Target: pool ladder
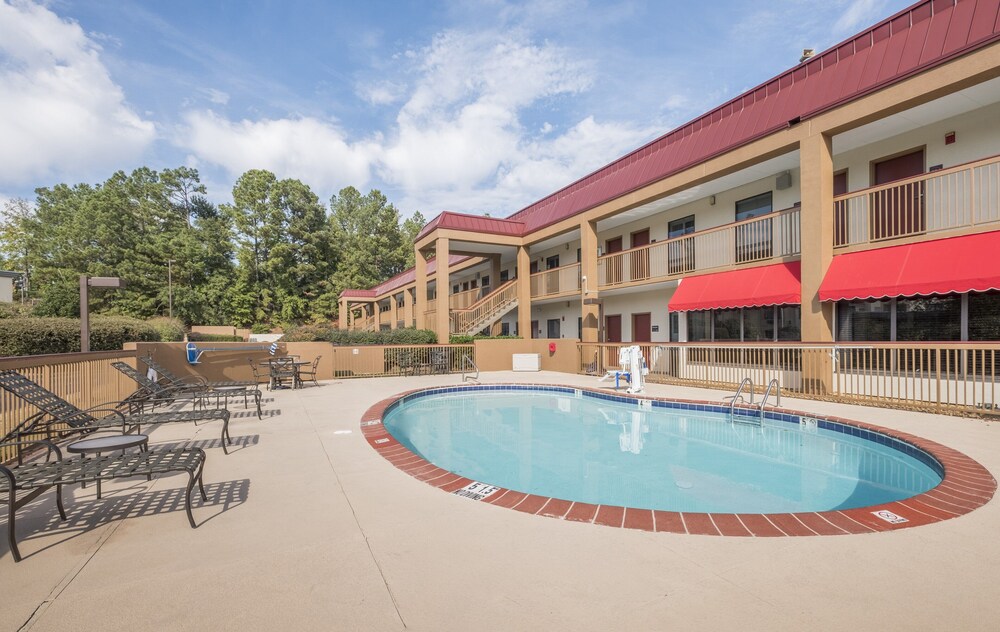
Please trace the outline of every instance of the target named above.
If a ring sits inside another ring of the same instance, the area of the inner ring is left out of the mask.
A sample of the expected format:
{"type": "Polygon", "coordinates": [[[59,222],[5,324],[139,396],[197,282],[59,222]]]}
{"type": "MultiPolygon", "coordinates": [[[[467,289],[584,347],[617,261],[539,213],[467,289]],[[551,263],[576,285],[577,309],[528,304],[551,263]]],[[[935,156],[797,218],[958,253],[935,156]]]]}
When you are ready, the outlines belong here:
{"type": "MultiPolygon", "coordinates": [[[[736,422],[735,409],[736,403],[739,402],[747,403],[742,394],[744,390],[744,388],[749,387],[749,403],[751,406],[754,404],[753,399],[754,389],[752,381],[749,377],[745,377],[740,383],[736,392],[734,395],[724,399],[730,399],[729,416],[731,422],[736,422]]],[[[742,420],[739,421],[746,423],[742,420]]]]}
{"type": "Polygon", "coordinates": [[[473,381],[478,383],[480,371],[478,367],[473,360],[468,354],[464,354],[462,359],[461,376],[463,384],[467,380],[473,381]],[[474,369],[474,376],[471,370],[467,372],[466,368],[470,366],[473,371],[474,369]]]}
{"type": "Polygon", "coordinates": [[[763,422],[765,407],[765,405],[772,391],[772,387],[775,387],[776,401],[776,405],[780,407],[781,403],[781,389],[777,379],[771,379],[768,385],[763,398],[760,404],[759,411],[759,418],[761,423],[763,422]]]}

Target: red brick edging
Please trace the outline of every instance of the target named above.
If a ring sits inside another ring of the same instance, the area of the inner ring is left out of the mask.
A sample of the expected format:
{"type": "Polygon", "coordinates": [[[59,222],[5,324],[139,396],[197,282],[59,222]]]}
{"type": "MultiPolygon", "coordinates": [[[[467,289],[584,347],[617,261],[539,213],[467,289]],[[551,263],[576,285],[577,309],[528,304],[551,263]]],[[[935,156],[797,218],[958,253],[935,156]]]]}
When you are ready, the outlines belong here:
{"type": "MultiPolygon", "coordinates": [[[[539,496],[502,488],[480,501],[531,514],[573,521],[649,531],[709,535],[766,537],[779,536],[836,535],[889,531],[933,523],[964,515],[989,502],[996,491],[997,482],[985,467],[962,453],[941,444],[907,433],[842,418],[808,414],[812,418],[841,423],[877,432],[909,443],[931,454],[944,468],[944,480],[933,489],[908,499],[861,508],[819,512],[760,514],[744,514],[674,512],[589,504],[539,496]],[[892,523],[874,515],[884,510],[906,519],[904,523],[892,523]]],[[[393,403],[410,394],[442,387],[430,387],[403,392],[378,402],[365,412],[361,420],[362,433],[370,445],[394,466],[417,479],[450,493],[476,482],[438,467],[403,446],[382,425],[382,416],[393,403]]],[[[718,402],[631,396],[640,399],[718,406],[718,402]]],[[[600,393],[607,391],[577,386],[545,384],[600,393]]],[[[805,413],[784,409],[772,409],[776,412],[800,415],[805,413]]]]}

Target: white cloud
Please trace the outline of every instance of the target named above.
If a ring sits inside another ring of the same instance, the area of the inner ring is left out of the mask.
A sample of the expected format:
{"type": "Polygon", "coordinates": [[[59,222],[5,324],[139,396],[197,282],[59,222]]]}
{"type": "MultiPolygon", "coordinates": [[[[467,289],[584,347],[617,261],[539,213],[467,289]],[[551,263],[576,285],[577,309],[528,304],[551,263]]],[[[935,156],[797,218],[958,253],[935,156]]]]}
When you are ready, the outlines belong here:
{"type": "Polygon", "coordinates": [[[205,89],[205,91],[210,102],[219,105],[227,105],[230,99],[229,94],[220,90],[212,88],[205,89]]]}
{"type": "Polygon", "coordinates": [[[132,167],[156,136],[154,124],[143,119],[127,105],[121,88],[113,82],[100,57],[100,47],[74,22],[63,20],[43,6],[25,2],[0,2],[0,59],[6,59],[0,67],[0,138],[3,144],[0,153],[0,183],[12,185],[36,184],[38,180],[66,175],[74,179],[94,175],[106,176],[108,170],[132,167]]]}
{"type": "Polygon", "coordinates": [[[189,163],[219,165],[235,177],[250,169],[268,169],[281,178],[289,177],[299,179],[323,193],[332,192],[349,183],[360,188],[367,184],[376,147],[370,143],[349,144],[339,129],[329,123],[313,118],[273,119],[231,121],[210,111],[188,111],[184,116],[186,124],[175,142],[190,151],[189,163]]]}
{"type": "Polygon", "coordinates": [[[404,95],[405,86],[389,81],[380,81],[375,83],[365,85],[359,84],[356,89],[357,95],[365,101],[372,105],[377,106],[389,105],[402,99],[404,95]]]}
{"type": "Polygon", "coordinates": [[[834,32],[840,34],[847,34],[855,31],[874,22],[883,16],[884,0],[851,0],[843,11],[843,13],[834,26],[834,32]]]}

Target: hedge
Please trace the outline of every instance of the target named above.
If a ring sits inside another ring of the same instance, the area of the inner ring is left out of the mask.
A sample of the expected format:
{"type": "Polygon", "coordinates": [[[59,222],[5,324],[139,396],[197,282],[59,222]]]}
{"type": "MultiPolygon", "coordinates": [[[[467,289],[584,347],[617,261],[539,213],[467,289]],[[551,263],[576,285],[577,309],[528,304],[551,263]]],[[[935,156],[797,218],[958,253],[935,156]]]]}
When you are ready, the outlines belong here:
{"type": "Polygon", "coordinates": [[[509,339],[521,339],[521,336],[509,335],[487,336],[485,335],[451,335],[449,339],[449,344],[471,344],[476,340],[486,340],[509,339]]]}
{"type": "MultiPolygon", "coordinates": [[[[80,320],[67,318],[10,318],[0,320],[0,356],[18,356],[80,352],[80,320]]],[[[126,342],[154,342],[159,340],[159,335],[155,328],[144,321],[122,317],[110,317],[94,316],[90,323],[90,347],[91,351],[121,350],[126,342]]]]}
{"type": "Polygon", "coordinates": [[[433,344],[437,343],[437,336],[433,331],[409,328],[381,331],[367,331],[341,330],[331,325],[321,324],[313,324],[295,327],[288,330],[282,338],[282,342],[330,342],[336,345],[410,345],[433,344]]]}
{"type": "Polygon", "coordinates": [[[188,341],[195,342],[241,342],[245,340],[242,337],[233,335],[200,333],[190,332],[188,335],[188,341]]]}
{"type": "Polygon", "coordinates": [[[183,322],[176,318],[160,317],[150,319],[148,322],[157,332],[161,342],[176,342],[183,341],[186,330],[183,322]]]}

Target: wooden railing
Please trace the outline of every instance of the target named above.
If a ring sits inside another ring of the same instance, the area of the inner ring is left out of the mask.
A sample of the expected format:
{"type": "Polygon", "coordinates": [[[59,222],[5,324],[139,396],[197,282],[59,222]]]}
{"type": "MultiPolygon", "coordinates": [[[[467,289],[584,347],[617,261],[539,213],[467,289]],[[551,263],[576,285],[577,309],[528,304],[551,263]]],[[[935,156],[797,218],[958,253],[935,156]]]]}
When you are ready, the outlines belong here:
{"type": "Polygon", "coordinates": [[[361,329],[365,331],[374,331],[376,328],[376,314],[367,317],[363,320],[361,325],[361,329]]]}
{"type": "Polygon", "coordinates": [[[532,298],[537,298],[560,295],[566,293],[579,293],[581,286],[581,267],[580,263],[576,263],[532,274],[530,278],[530,290],[532,298]]]}
{"type": "Polygon", "coordinates": [[[456,373],[461,372],[462,359],[465,354],[475,361],[475,345],[365,345],[363,346],[332,346],[333,376],[338,379],[343,378],[456,373]]]}
{"type": "Polygon", "coordinates": [[[465,309],[477,302],[481,296],[481,288],[475,288],[473,289],[464,291],[449,295],[449,304],[451,309],[465,309]]]}
{"type": "Polygon", "coordinates": [[[452,330],[457,333],[470,333],[485,327],[490,324],[489,319],[499,311],[517,300],[516,278],[500,286],[490,294],[465,310],[453,310],[452,315],[452,330]]]}
{"type": "MultiPolygon", "coordinates": [[[[122,360],[134,364],[135,351],[110,351],[105,352],[76,353],[0,358],[0,370],[7,369],[15,370],[74,405],[84,409],[110,402],[119,402],[136,390],[136,384],[109,365],[113,361],[122,360]]],[[[40,411],[5,391],[0,391],[0,436],[4,436],[28,418],[40,411]]],[[[13,457],[13,452],[0,448],[0,462],[5,462],[13,457]]]]}
{"type": "MultiPolygon", "coordinates": [[[[777,379],[783,391],[801,397],[952,414],[1000,415],[1000,343],[918,343],[756,344],[646,343],[640,345],[650,371],[648,381],[733,390],[745,376],[760,390],[772,379],[777,379]]],[[[618,349],[631,343],[614,344],[579,343],[581,373],[603,375],[606,370],[618,368],[618,349]]]]}
{"type": "Polygon", "coordinates": [[[599,287],[603,289],[631,283],[674,279],[690,273],[800,255],[800,211],[797,206],[782,211],[693,233],[625,251],[602,256],[598,260],[599,287]]]}
{"type": "Polygon", "coordinates": [[[1000,221],[1000,156],[985,159],[842,195],[834,198],[834,248],[840,248],[969,227],[988,226],[995,227],[1000,221]]]}

